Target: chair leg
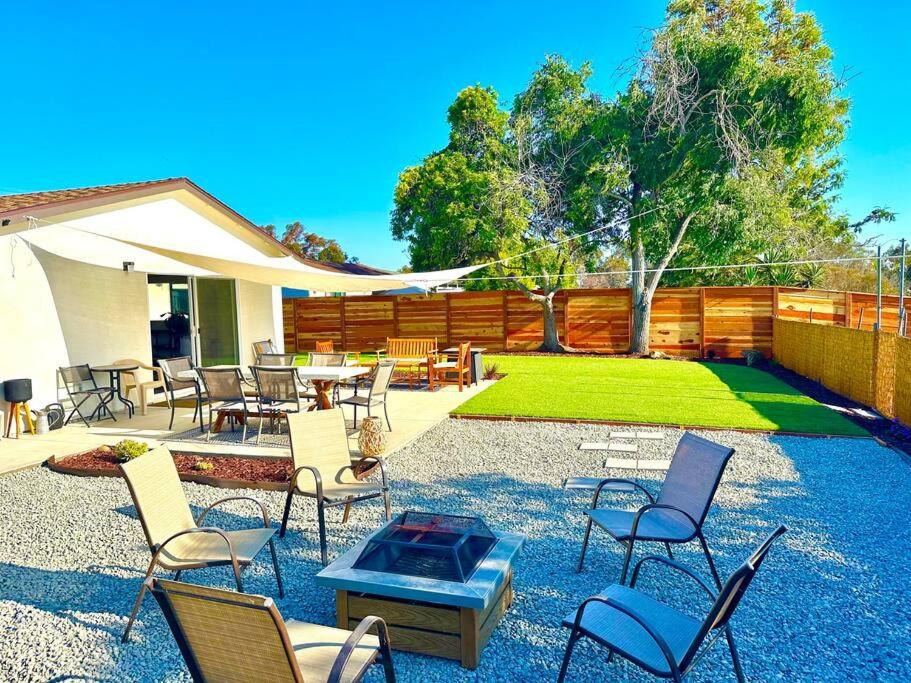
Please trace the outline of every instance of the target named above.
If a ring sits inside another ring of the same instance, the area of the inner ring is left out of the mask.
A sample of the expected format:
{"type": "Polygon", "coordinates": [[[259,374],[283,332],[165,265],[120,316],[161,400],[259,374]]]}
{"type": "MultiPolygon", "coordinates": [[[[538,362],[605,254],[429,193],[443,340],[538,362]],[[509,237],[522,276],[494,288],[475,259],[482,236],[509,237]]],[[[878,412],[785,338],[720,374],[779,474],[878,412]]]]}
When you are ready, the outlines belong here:
{"type": "Polygon", "coordinates": [[[383,405],[384,413],[386,418],[387,424],[387,426],[390,432],[392,431],[391,427],[391,423],[389,419],[387,407],[387,404],[384,397],[383,405]]]}
{"type": "MultiPolygon", "coordinates": [[[[170,404],[170,410],[171,410],[169,426],[168,429],[172,431],[175,417],[176,407],[175,401],[171,399],[170,404]]],[[[196,414],[194,411],[194,423],[195,421],[196,414]]]]}
{"type": "Polygon", "coordinates": [[[293,492],[289,490],[284,509],[282,521],[280,529],[279,537],[284,539],[293,499],[293,492]]]}
{"type": "Polygon", "coordinates": [[[280,598],[284,598],[284,589],[280,570],[276,551],[273,540],[270,537],[269,546],[275,572],[278,590],[280,598]]]}
{"type": "Polygon", "coordinates": [[[620,585],[626,585],[626,579],[631,561],[633,549],[634,541],[631,537],[626,544],[626,551],[621,576],[619,580],[620,585]]]}
{"type": "Polygon", "coordinates": [[[241,575],[239,569],[239,567],[232,565],[232,568],[234,575],[238,592],[243,593],[244,591],[241,575]]]}
{"type": "Polygon", "coordinates": [[[386,488],[383,493],[385,514],[385,518],[387,522],[391,519],[391,499],[388,487],[386,488]]]}
{"type": "Polygon", "coordinates": [[[570,635],[565,652],[560,671],[557,679],[558,683],[562,683],[565,679],[573,650],[581,635],[577,633],[574,628],[570,635]]]}
{"type": "Polygon", "coordinates": [[[325,510],[320,500],[317,504],[318,512],[318,521],[320,546],[321,562],[323,566],[328,566],[328,558],[326,532],[325,514],[325,510]]]}
{"type": "Polygon", "coordinates": [[[183,570],[177,570],[175,573],[174,577],[174,581],[179,581],[182,574],[183,570]]]}
{"type": "Polygon", "coordinates": [[[353,428],[357,429],[357,404],[353,404],[353,428]]]}
{"type": "Polygon", "coordinates": [[[722,587],[721,581],[704,536],[700,532],[698,536],[708,564],[717,588],[720,591],[722,587]]]}
{"type": "Polygon", "coordinates": [[[664,543],[669,559],[673,559],[672,549],[671,551],[670,543],[666,542],[664,543]]]}
{"type": "Polygon", "coordinates": [[[343,513],[342,523],[345,524],[347,523],[349,518],[352,505],[352,499],[350,496],[349,499],[345,506],[343,513]]]}
{"type": "Polygon", "coordinates": [[[585,556],[589,542],[592,525],[592,521],[590,517],[587,517],[587,521],[583,541],[581,552],[576,571],[579,574],[582,570],[585,556]]]}
{"type": "Polygon", "coordinates": [[[136,599],[126,627],[121,637],[121,642],[124,643],[128,642],[130,633],[141,606],[145,594],[147,589],[146,580],[151,577],[157,560],[157,558],[153,557],[145,575],[139,592],[136,599]]]}
{"type": "Polygon", "coordinates": [[[737,677],[738,683],[746,683],[746,679],[743,671],[738,652],[734,639],[732,630],[729,624],[725,628],[726,632],[726,636],[731,654],[736,677],[737,677]]]}

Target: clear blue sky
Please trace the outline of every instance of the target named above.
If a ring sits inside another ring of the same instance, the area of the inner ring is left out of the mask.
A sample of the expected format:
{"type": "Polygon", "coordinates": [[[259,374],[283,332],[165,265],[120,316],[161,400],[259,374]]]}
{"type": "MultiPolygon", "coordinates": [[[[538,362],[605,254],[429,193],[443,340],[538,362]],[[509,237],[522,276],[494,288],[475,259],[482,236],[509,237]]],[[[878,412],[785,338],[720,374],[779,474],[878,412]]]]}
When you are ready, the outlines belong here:
{"type": "MultiPolygon", "coordinates": [[[[406,261],[401,245],[389,237],[388,218],[397,173],[446,142],[445,111],[457,91],[472,83],[490,84],[510,100],[547,53],[560,53],[574,63],[591,60],[596,71],[592,87],[608,96],[618,88],[615,69],[634,54],[644,28],[660,24],[664,2],[593,1],[588,3],[519,2],[205,3],[0,2],[0,26],[4,27],[5,45],[0,62],[3,98],[0,108],[0,194],[186,175],[255,222],[281,225],[298,218],[316,232],[335,238],[364,262],[394,269],[406,261]]],[[[907,47],[911,3],[897,1],[850,3],[839,0],[798,1],[798,8],[816,12],[840,67],[850,68],[851,128],[843,149],[847,162],[843,206],[858,219],[873,205],[887,205],[900,214],[897,224],[874,229],[890,237],[911,236],[911,52],[907,47]]]]}

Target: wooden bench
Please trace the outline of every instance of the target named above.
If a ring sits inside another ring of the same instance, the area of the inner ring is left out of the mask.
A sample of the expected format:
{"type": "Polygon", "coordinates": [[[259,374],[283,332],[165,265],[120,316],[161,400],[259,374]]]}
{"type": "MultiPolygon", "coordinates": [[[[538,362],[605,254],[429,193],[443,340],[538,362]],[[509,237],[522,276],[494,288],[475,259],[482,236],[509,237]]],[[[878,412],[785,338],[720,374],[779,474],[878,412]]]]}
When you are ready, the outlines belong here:
{"type": "MultiPolygon", "coordinates": [[[[409,388],[413,388],[415,377],[419,380],[422,369],[428,370],[428,385],[430,381],[429,367],[437,355],[438,350],[437,339],[433,338],[387,338],[386,347],[377,350],[377,359],[372,364],[384,360],[395,360],[397,371],[401,370],[407,372],[409,388]]],[[[366,361],[361,364],[368,364],[366,361]]]]}

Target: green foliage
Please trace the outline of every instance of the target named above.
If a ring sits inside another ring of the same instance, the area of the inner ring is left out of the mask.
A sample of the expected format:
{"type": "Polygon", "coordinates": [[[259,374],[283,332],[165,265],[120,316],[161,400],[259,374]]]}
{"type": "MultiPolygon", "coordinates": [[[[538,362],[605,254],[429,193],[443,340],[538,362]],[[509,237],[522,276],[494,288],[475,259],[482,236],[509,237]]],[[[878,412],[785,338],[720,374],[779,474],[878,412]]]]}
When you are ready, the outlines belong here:
{"type": "Polygon", "coordinates": [[[142,442],[128,439],[124,439],[119,442],[113,447],[113,451],[115,458],[118,462],[125,463],[139,457],[149,451],[148,445],[142,442]]]}
{"type": "Polygon", "coordinates": [[[194,464],[194,470],[202,472],[210,471],[214,469],[214,465],[212,462],[199,459],[194,464]]]}

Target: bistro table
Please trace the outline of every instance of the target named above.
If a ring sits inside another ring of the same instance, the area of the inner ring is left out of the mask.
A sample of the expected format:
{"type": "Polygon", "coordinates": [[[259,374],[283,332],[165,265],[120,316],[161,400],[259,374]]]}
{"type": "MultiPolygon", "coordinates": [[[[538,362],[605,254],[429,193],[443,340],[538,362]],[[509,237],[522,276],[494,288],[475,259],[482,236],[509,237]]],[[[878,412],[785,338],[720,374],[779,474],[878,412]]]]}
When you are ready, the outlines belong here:
{"type": "Polygon", "coordinates": [[[114,364],[102,365],[91,367],[92,372],[102,373],[108,372],[110,380],[110,387],[115,390],[116,395],[119,400],[127,409],[130,420],[133,416],[135,409],[133,402],[128,399],[123,395],[121,387],[121,373],[126,372],[134,371],[139,369],[138,364],[122,363],[124,364],[114,364]]]}
{"type": "Polygon", "coordinates": [[[340,381],[369,374],[373,368],[353,366],[295,366],[302,381],[311,383],[316,391],[317,397],[316,404],[309,409],[329,409],[333,407],[331,397],[332,388],[340,381]]]}

